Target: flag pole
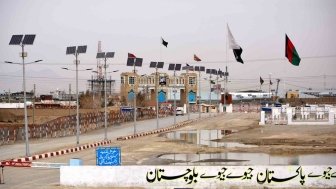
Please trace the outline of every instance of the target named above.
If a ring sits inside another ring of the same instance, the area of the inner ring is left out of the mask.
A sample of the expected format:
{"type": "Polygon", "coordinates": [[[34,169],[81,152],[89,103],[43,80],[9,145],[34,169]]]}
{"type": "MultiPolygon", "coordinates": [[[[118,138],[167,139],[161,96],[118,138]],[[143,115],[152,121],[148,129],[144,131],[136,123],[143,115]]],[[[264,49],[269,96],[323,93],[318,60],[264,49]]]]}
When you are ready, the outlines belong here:
{"type": "Polygon", "coordinates": [[[211,117],[212,104],[211,97],[211,81],[212,77],[211,76],[211,70],[210,73],[209,79],[210,85],[210,94],[209,98],[210,102],[209,113],[209,117],[211,117]]]}
{"type": "MultiPolygon", "coordinates": [[[[260,96],[259,103],[260,109],[260,113],[261,111],[261,100],[262,96],[261,85],[262,85],[260,81],[260,91],[259,89],[260,96]]],[[[261,76],[260,75],[260,77],[261,77],[261,76]]]]}
{"type": "Polygon", "coordinates": [[[225,82],[224,97],[224,107],[226,113],[226,98],[225,98],[226,96],[228,84],[227,81],[227,75],[228,71],[227,73],[228,59],[228,24],[227,22],[227,27],[226,42],[226,53],[225,51],[226,55],[226,67],[225,78],[225,82]]]}
{"type": "MultiPolygon", "coordinates": [[[[156,114],[157,114],[156,118],[157,126],[157,130],[159,127],[159,101],[158,97],[159,99],[158,94],[159,88],[158,79],[159,81],[158,74],[158,69],[156,64],[156,73],[155,84],[156,100],[156,114]]],[[[160,61],[162,61],[162,47],[160,44],[160,61]]],[[[161,36],[161,44],[163,39],[161,36]]]]}
{"type": "Polygon", "coordinates": [[[198,73],[199,71],[199,80],[198,78],[199,86],[199,90],[198,88],[199,94],[199,98],[198,96],[199,100],[198,98],[199,112],[199,118],[201,118],[201,102],[200,104],[201,100],[201,81],[200,83],[201,77],[201,72],[199,69],[198,73]]]}
{"type": "Polygon", "coordinates": [[[219,85],[218,87],[219,83],[218,85],[218,74],[217,72],[216,82],[217,82],[216,86],[217,94],[217,101],[218,99],[217,108],[217,116],[219,113],[219,106],[220,102],[219,98],[220,90],[218,90],[219,85]]]}
{"type": "Polygon", "coordinates": [[[271,73],[269,73],[269,82],[270,80],[269,85],[269,99],[271,102],[271,73]]]}

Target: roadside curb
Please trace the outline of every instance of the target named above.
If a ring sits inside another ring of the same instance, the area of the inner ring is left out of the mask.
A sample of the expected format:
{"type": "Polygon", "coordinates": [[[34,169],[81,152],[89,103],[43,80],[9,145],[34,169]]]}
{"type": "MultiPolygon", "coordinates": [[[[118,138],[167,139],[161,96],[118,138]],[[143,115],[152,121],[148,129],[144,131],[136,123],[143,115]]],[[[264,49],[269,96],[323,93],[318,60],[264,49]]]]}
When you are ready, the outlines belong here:
{"type": "Polygon", "coordinates": [[[26,163],[35,160],[58,156],[72,153],[81,151],[82,150],[88,149],[96,147],[103,145],[106,145],[112,143],[112,140],[108,140],[106,141],[96,142],[91,144],[87,144],[80,146],[67,149],[60,150],[58,151],[50,152],[34,155],[33,156],[20,158],[7,160],[3,161],[0,162],[0,165],[5,166],[25,167],[31,167],[26,165],[26,163]]]}
{"type": "Polygon", "coordinates": [[[144,132],[140,133],[131,135],[123,136],[117,138],[118,141],[122,140],[126,140],[133,139],[145,136],[156,134],[173,130],[174,129],[179,128],[186,125],[199,120],[197,120],[196,118],[196,120],[192,120],[184,121],[180,123],[175,124],[175,125],[165,128],[153,130],[154,131],[144,132]]]}

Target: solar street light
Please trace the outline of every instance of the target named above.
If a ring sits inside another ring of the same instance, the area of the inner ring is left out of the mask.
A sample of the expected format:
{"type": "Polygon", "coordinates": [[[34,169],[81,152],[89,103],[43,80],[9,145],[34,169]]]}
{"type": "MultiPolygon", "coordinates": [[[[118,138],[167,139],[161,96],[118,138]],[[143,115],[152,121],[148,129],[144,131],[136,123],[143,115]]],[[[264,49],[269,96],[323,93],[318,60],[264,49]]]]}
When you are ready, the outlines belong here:
{"type": "Polygon", "coordinates": [[[173,71],[174,71],[174,87],[173,91],[174,97],[174,124],[176,124],[176,91],[177,93],[176,88],[176,71],[180,71],[181,69],[181,64],[169,64],[168,70],[173,71]]]}
{"type": "Polygon", "coordinates": [[[27,109],[26,94],[26,90],[25,71],[25,64],[29,64],[39,62],[43,60],[37,60],[33,62],[27,63],[25,63],[25,57],[27,57],[27,53],[25,52],[24,51],[24,46],[27,45],[33,45],[36,36],[35,34],[31,34],[25,35],[20,34],[18,35],[12,35],[9,45],[17,45],[21,46],[22,51],[21,51],[20,55],[22,58],[22,63],[16,63],[7,61],[4,63],[17,64],[22,64],[23,68],[23,82],[24,102],[24,117],[25,133],[25,137],[26,157],[30,156],[29,144],[28,127],[28,120],[27,109]]]}
{"type": "Polygon", "coordinates": [[[156,69],[155,76],[155,85],[156,101],[156,112],[157,126],[157,130],[159,127],[159,112],[158,108],[159,110],[158,89],[158,70],[159,68],[163,68],[164,64],[164,62],[150,62],[150,68],[154,68],[156,69]]]}
{"type": "Polygon", "coordinates": [[[104,140],[107,140],[107,93],[106,95],[107,88],[106,84],[107,74],[106,70],[107,66],[107,59],[109,58],[113,58],[114,56],[114,52],[98,52],[96,56],[97,59],[104,59],[104,67],[105,71],[104,84],[104,140]]]}
{"type": "Polygon", "coordinates": [[[128,53],[127,66],[133,66],[134,79],[134,84],[132,85],[132,89],[134,93],[133,100],[134,104],[133,109],[134,107],[134,134],[136,134],[136,111],[137,113],[136,108],[136,95],[135,86],[133,85],[137,84],[135,82],[136,82],[135,75],[136,72],[135,67],[142,67],[142,63],[143,59],[141,58],[136,58],[134,54],[128,53]]]}
{"type": "MultiPolygon", "coordinates": [[[[66,48],[66,55],[73,55],[75,56],[76,72],[76,144],[79,145],[79,135],[80,131],[79,122],[79,106],[78,89],[78,63],[79,65],[78,55],[81,54],[86,53],[87,47],[88,46],[84,45],[82,46],[70,46],[66,48]]],[[[62,69],[64,69],[63,67],[62,69]]]]}
{"type": "Polygon", "coordinates": [[[199,77],[198,81],[199,85],[199,91],[198,89],[199,93],[198,98],[199,98],[198,102],[199,106],[199,118],[201,118],[201,102],[200,104],[201,100],[201,84],[200,80],[201,76],[201,72],[204,72],[205,71],[205,67],[203,66],[196,66],[194,67],[195,71],[198,71],[199,77]]]}

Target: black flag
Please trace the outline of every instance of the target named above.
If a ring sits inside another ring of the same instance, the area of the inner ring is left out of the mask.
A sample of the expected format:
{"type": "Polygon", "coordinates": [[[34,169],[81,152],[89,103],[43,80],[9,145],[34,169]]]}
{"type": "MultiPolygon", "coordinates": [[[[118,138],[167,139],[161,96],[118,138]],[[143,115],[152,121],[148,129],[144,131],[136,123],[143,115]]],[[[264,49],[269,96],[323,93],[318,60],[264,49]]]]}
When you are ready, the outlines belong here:
{"type": "Polygon", "coordinates": [[[168,42],[166,41],[161,37],[162,41],[162,46],[163,44],[166,48],[168,46],[168,42]]]}
{"type": "Polygon", "coordinates": [[[264,81],[260,76],[260,83],[261,85],[265,82],[264,81]]]}

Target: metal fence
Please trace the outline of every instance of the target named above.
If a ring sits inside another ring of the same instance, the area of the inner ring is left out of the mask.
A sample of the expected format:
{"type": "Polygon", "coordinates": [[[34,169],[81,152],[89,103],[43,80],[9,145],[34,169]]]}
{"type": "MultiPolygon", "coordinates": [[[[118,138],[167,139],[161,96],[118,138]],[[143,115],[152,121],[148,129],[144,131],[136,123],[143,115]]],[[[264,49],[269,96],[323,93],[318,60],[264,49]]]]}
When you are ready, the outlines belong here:
{"type": "MultiPolygon", "coordinates": [[[[42,124],[29,124],[28,127],[29,138],[51,138],[60,137],[71,136],[76,134],[76,115],[60,117],[42,124]]],[[[2,124],[0,127],[0,145],[14,142],[20,140],[24,140],[24,124],[2,124]]],[[[80,133],[85,133],[89,131],[104,127],[104,112],[99,112],[97,113],[83,113],[79,114],[80,128],[80,133]]],[[[108,126],[115,125],[126,122],[133,121],[134,117],[132,111],[126,112],[116,112],[112,111],[107,114],[107,120],[108,126]]],[[[155,118],[156,114],[155,110],[151,109],[141,109],[137,111],[137,120],[142,120],[155,118]]],[[[164,117],[169,115],[173,115],[173,111],[161,110],[159,112],[159,117],[164,117]]]]}

